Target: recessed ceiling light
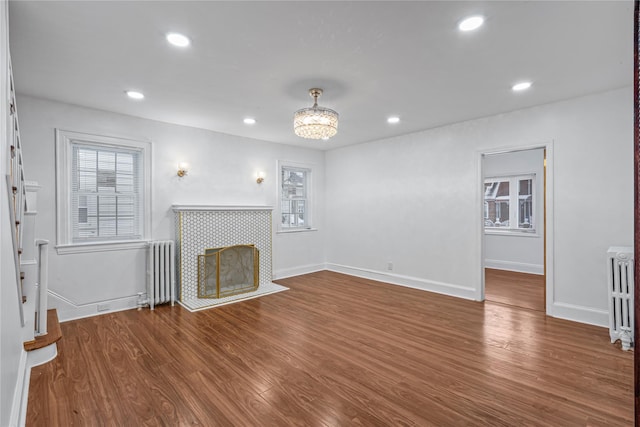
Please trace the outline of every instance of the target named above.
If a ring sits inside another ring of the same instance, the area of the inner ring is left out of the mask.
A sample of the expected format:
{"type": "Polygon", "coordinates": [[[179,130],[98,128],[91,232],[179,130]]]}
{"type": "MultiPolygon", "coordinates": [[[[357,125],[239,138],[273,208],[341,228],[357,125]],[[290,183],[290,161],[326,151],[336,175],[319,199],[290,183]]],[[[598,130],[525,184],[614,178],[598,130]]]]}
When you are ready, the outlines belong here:
{"type": "Polygon", "coordinates": [[[460,22],[458,26],[459,30],[465,32],[474,30],[482,26],[484,21],[484,17],[480,16],[473,16],[465,19],[460,22]]]}
{"type": "Polygon", "coordinates": [[[245,118],[243,121],[245,124],[252,125],[256,123],[256,120],[253,118],[245,118]]]}
{"type": "Polygon", "coordinates": [[[532,83],[527,81],[525,82],[521,82],[513,85],[512,88],[513,91],[521,91],[526,90],[530,88],[532,84],[532,83]]]}
{"type": "Polygon", "coordinates": [[[396,116],[391,116],[393,117],[389,117],[387,120],[388,123],[393,124],[399,123],[400,119],[400,118],[396,116]]]}
{"type": "Polygon", "coordinates": [[[141,93],[141,92],[129,90],[130,91],[126,91],[127,96],[128,96],[133,99],[139,100],[144,99],[144,94],[141,93]]]}
{"type": "Polygon", "coordinates": [[[166,36],[167,41],[173,45],[176,46],[181,47],[185,47],[190,45],[190,39],[187,37],[181,34],[177,33],[168,33],[166,36]]]}

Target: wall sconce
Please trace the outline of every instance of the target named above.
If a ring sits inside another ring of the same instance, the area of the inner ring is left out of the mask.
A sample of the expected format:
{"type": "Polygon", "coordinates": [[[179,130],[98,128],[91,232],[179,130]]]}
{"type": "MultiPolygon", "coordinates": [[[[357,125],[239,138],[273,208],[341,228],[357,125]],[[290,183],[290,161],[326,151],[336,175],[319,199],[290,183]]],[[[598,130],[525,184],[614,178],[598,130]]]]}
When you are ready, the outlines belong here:
{"type": "Polygon", "coordinates": [[[185,162],[181,162],[178,165],[177,177],[183,177],[188,174],[189,164],[185,162]]]}
{"type": "Polygon", "coordinates": [[[256,180],[257,183],[260,184],[264,181],[265,175],[266,174],[262,171],[258,171],[256,174],[257,179],[256,180]]]}

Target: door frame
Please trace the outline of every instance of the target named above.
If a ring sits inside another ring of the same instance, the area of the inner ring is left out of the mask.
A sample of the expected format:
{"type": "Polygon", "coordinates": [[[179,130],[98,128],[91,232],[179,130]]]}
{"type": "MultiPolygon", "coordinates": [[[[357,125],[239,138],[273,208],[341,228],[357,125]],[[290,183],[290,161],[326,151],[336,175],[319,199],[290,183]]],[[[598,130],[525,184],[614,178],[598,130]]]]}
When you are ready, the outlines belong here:
{"type": "Polygon", "coordinates": [[[483,160],[485,156],[538,149],[545,149],[544,186],[544,195],[543,199],[544,207],[544,213],[543,220],[545,224],[543,238],[544,255],[543,259],[545,276],[545,311],[547,315],[554,316],[554,246],[553,242],[554,230],[553,201],[554,175],[553,158],[554,160],[553,141],[543,143],[521,146],[514,146],[491,149],[485,149],[478,151],[477,158],[478,165],[477,186],[477,199],[476,204],[479,219],[477,223],[479,263],[480,267],[479,280],[480,285],[476,291],[476,300],[485,301],[485,277],[484,273],[485,265],[484,211],[483,201],[484,197],[484,179],[483,160]]]}

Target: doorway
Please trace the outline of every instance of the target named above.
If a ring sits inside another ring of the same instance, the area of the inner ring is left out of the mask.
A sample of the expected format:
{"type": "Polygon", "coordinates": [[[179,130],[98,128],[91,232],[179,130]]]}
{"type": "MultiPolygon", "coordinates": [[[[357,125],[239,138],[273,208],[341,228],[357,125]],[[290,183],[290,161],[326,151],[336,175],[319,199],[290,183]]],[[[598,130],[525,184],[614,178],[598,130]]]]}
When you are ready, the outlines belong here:
{"type": "Polygon", "coordinates": [[[482,218],[481,236],[482,242],[482,299],[508,305],[549,313],[550,302],[548,296],[552,294],[552,271],[549,267],[549,255],[547,238],[550,234],[548,215],[550,204],[549,181],[550,143],[539,146],[509,149],[491,152],[483,152],[480,159],[482,218]]]}

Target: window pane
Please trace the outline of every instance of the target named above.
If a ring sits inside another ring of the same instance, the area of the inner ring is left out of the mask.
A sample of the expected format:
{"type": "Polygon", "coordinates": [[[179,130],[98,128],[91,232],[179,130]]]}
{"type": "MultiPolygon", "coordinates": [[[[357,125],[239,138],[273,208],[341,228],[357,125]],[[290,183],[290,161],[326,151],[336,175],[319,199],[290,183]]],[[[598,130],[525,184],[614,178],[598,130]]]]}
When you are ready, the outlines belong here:
{"type": "Polygon", "coordinates": [[[117,220],[117,234],[120,236],[131,235],[135,235],[135,226],[133,218],[120,218],[120,216],[117,220]]]}
{"type": "Polygon", "coordinates": [[[133,217],[135,210],[135,204],[133,196],[117,196],[117,215],[120,219],[120,217],[133,217]]]}
{"type": "Polygon", "coordinates": [[[88,217],[87,222],[83,224],[79,224],[77,230],[77,237],[82,238],[88,238],[97,237],[97,217],[88,217]]]}
{"type": "Polygon", "coordinates": [[[132,193],[134,190],[134,182],[133,175],[124,175],[119,173],[116,178],[117,190],[118,193],[132,193]]]}
{"type": "Polygon", "coordinates": [[[99,217],[111,216],[115,216],[116,212],[116,196],[103,196],[105,195],[99,197],[98,202],[98,213],[99,217]]]}
{"type": "Polygon", "coordinates": [[[78,190],[83,192],[96,191],[96,175],[95,170],[88,171],[86,170],[80,170],[78,173],[78,190]]]}
{"type": "Polygon", "coordinates": [[[283,198],[302,198],[306,197],[306,171],[302,171],[292,170],[283,169],[283,181],[282,188],[283,198]]]}
{"type": "Polygon", "coordinates": [[[293,219],[295,226],[301,227],[305,224],[304,220],[305,208],[305,201],[301,200],[295,200],[297,201],[293,201],[294,206],[294,210],[293,219]]]}
{"type": "Polygon", "coordinates": [[[484,196],[485,206],[485,228],[504,228],[509,227],[509,200],[510,194],[509,181],[494,181],[485,183],[485,192],[484,196]]]}
{"type": "Polygon", "coordinates": [[[518,216],[518,228],[529,229],[534,228],[533,205],[533,179],[520,179],[518,185],[519,189],[518,200],[519,205],[518,216]]]}
{"type": "Polygon", "coordinates": [[[119,174],[125,173],[129,174],[133,174],[134,162],[134,158],[133,154],[127,153],[117,153],[117,169],[119,174]]]}
{"type": "Polygon", "coordinates": [[[308,227],[308,211],[307,204],[309,175],[309,170],[293,168],[282,167],[281,172],[281,223],[283,228],[308,227]]]}
{"type": "Polygon", "coordinates": [[[116,217],[101,217],[98,219],[99,235],[101,237],[116,237],[116,217]]]}

